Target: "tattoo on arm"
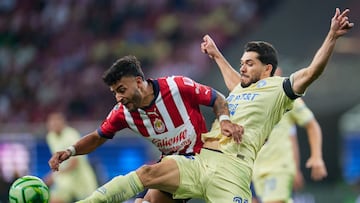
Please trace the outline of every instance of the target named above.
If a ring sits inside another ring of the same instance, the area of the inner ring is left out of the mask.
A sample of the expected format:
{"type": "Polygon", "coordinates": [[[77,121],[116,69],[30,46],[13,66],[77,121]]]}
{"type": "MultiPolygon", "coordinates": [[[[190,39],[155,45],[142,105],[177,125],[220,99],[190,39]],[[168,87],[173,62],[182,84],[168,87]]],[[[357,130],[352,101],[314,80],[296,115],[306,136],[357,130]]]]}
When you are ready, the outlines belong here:
{"type": "Polygon", "coordinates": [[[217,117],[219,117],[221,115],[229,115],[229,111],[228,104],[226,100],[223,95],[222,95],[218,93],[217,96],[216,100],[213,107],[214,112],[217,117]]]}

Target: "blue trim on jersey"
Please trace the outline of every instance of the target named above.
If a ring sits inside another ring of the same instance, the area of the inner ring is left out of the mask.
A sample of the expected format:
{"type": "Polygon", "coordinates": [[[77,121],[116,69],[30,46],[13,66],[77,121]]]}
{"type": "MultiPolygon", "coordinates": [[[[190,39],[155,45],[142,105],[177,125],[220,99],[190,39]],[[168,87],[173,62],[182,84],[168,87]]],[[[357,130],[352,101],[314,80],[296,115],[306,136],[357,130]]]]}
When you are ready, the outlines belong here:
{"type": "Polygon", "coordinates": [[[113,135],[106,135],[102,132],[100,126],[97,130],[97,131],[101,138],[102,137],[108,139],[112,139],[114,137],[114,133],[113,135]]]}
{"type": "Polygon", "coordinates": [[[252,195],[253,198],[257,198],[257,196],[253,182],[251,180],[250,188],[252,195]]]}
{"type": "Polygon", "coordinates": [[[209,106],[213,107],[216,99],[217,99],[217,91],[215,89],[211,88],[211,93],[212,97],[211,95],[210,105],[209,106]]]}
{"type": "Polygon", "coordinates": [[[151,105],[155,104],[155,102],[159,94],[160,90],[160,89],[159,85],[158,80],[156,80],[148,79],[147,81],[153,85],[154,97],[149,106],[153,106],[151,105]]]}

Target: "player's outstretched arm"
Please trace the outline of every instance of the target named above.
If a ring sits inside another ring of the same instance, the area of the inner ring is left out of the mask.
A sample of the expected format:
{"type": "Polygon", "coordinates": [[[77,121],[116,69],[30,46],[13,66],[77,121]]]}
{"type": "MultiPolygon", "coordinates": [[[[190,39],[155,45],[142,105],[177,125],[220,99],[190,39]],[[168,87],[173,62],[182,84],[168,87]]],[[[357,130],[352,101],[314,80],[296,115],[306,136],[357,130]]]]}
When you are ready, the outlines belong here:
{"type": "Polygon", "coordinates": [[[349,21],[348,16],[350,9],[346,9],[341,13],[339,8],[336,8],[335,14],[331,20],[331,24],[330,29],[322,45],[316,53],[310,65],[307,67],[295,72],[293,80],[293,89],[295,93],[302,94],[305,92],[306,88],[322,74],[334,49],[337,39],[347,33],[355,24],[349,21]]]}
{"type": "Polygon", "coordinates": [[[304,180],[300,165],[300,156],[298,140],[296,130],[296,125],[294,125],[292,131],[291,129],[291,134],[289,137],[290,140],[292,145],[292,149],[294,157],[295,164],[296,170],[294,179],[293,186],[294,191],[298,191],[302,189],[304,185],[304,180]]]}
{"type": "Polygon", "coordinates": [[[60,164],[64,161],[68,159],[72,156],[79,155],[87,154],[91,152],[101,145],[107,140],[106,138],[102,138],[97,132],[98,131],[93,131],[95,132],[90,133],[83,137],[74,145],[69,147],[67,150],[59,151],[53,154],[48,163],[52,171],[58,171],[59,169],[60,164]]]}
{"type": "Polygon", "coordinates": [[[203,36],[203,41],[201,44],[201,51],[204,53],[208,54],[210,58],[214,59],[218,66],[223,76],[226,85],[229,90],[232,91],[235,87],[237,85],[240,83],[240,75],[229,63],[218,49],[215,43],[212,38],[208,35],[203,36]]]}
{"type": "Polygon", "coordinates": [[[311,168],[311,178],[314,180],[321,180],[327,176],[327,171],[326,166],[323,159],[322,152],[322,133],[321,128],[318,122],[314,117],[310,122],[307,123],[305,127],[307,132],[310,148],[310,152],[311,154],[309,159],[307,160],[306,165],[307,168],[311,168]]]}

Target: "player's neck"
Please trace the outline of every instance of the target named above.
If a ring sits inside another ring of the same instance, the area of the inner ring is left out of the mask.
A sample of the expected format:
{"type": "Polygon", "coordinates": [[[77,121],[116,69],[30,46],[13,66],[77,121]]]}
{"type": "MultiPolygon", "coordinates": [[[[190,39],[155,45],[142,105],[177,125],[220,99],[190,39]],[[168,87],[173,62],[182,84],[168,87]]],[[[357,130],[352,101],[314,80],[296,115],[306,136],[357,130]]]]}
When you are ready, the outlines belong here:
{"type": "Polygon", "coordinates": [[[153,85],[151,82],[145,81],[145,91],[143,99],[143,105],[141,106],[149,106],[154,98],[154,94],[153,85]]]}

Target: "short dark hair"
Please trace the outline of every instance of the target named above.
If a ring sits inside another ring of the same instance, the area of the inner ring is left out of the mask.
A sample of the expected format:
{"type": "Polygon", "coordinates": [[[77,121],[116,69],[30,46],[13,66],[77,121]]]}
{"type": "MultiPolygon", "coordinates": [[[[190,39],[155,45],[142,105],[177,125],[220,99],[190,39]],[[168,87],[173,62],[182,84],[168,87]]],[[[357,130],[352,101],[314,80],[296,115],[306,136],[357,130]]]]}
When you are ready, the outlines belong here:
{"type": "Polygon", "coordinates": [[[264,64],[271,64],[272,66],[271,76],[273,76],[276,70],[278,65],[278,61],[277,52],[273,45],[270,44],[270,43],[262,41],[250,41],[252,42],[248,42],[245,46],[243,51],[248,52],[252,51],[258,53],[258,59],[264,64]]]}
{"type": "Polygon", "coordinates": [[[109,69],[105,71],[102,77],[103,81],[109,86],[113,85],[123,77],[126,76],[133,76],[135,77],[140,76],[144,81],[144,74],[141,68],[141,64],[139,60],[134,56],[130,55],[127,55],[117,60],[109,69]]]}

